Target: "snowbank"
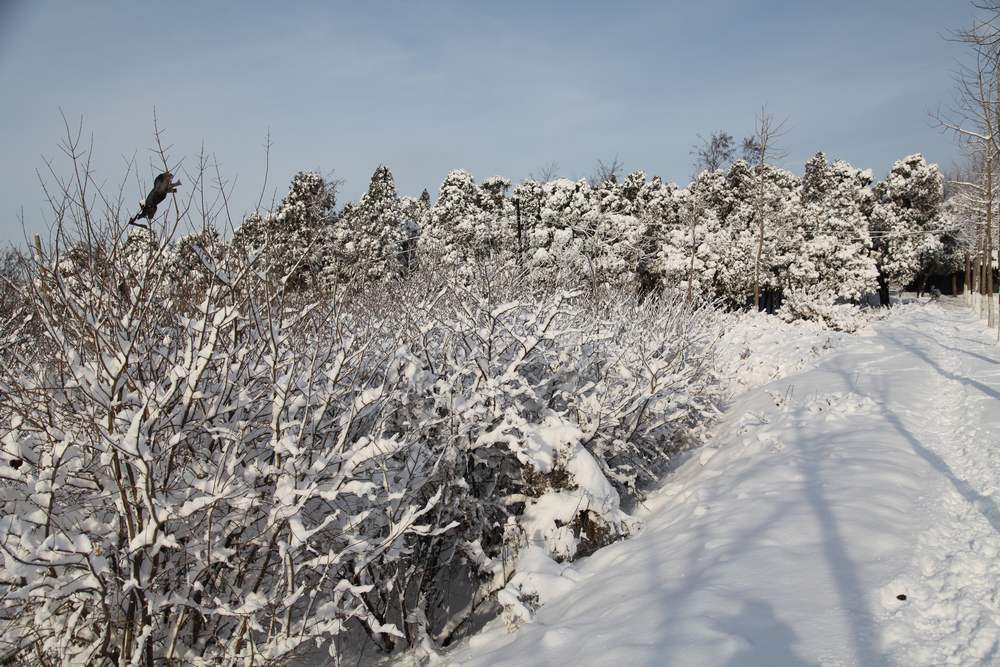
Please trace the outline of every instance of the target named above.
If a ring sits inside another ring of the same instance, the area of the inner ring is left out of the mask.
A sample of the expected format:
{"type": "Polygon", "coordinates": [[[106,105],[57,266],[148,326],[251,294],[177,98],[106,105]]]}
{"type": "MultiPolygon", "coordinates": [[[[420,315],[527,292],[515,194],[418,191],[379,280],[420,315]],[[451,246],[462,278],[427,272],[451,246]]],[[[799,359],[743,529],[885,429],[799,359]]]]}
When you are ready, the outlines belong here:
{"type": "Polygon", "coordinates": [[[818,357],[850,338],[848,334],[834,331],[817,322],[802,320],[788,322],[762,312],[741,312],[730,314],[725,333],[720,342],[718,354],[719,374],[729,396],[736,396],[748,390],[799,371],[813,364],[818,357]]]}

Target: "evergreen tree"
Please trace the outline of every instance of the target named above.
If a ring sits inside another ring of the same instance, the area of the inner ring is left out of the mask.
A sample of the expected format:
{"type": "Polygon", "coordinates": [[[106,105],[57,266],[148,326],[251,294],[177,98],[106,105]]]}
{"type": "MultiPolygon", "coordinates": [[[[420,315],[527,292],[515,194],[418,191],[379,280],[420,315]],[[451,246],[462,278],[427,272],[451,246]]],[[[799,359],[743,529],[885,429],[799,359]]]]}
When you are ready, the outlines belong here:
{"type": "Polygon", "coordinates": [[[284,283],[289,289],[303,289],[314,284],[329,259],[329,228],[334,216],[335,202],[335,187],[315,172],[299,172],[293,177],[288,193],[275,211],[249,214],[234,235],[233,246],[249,261],[254,261],[270,275],[284,283]]]}
{"type": "Polygon", "coordinates": [[[341,277],[350,280],[384,280],[400,274],[404,266],[404,218],[391,171],[381,164],[372,175],[368,190],[352,208],[343,213],[335,226],[334,235],[334,250],[341,277]]]}
{"type": "Polygon", "coordinates": [[[707,195],[714,205],[721,228],[717,236],[718,260],[715,281],[717,296],[730,307],[741,308],[753,303],[755,267],[760,244],[760,287],[764,293],[763,305],[772,311],[781,294],[783,275],[787,270],[795,243],[794,231],[800,183],[799,179],[789,172],[766,164],[752,167],[742,159],[733,164],[722,182],[715,181],[712,172],[705,173],[706,178],[715,183],[719,192],[707,195]],[[760,215],[764,217],[764,235],[760,234],[760,215]]]}
{"type": "Polygon", "coordinates": [[[637,271],[640,292],[647,293],[664,283],[662,256],[665,244],[673,231],[681,225],[680,214],[680,200],[676,186],[672,183],[664,183],[659,176],[655,176],[649,181],[643,183],[636,200],[635,214],[642,223],[642,235],[639,241],[640,262],[637,271]]]}
{"type": "Polygon", "coordinates": [[[529,240],[534,230],[541,222],[542,200],[543,196],[541,184],[534,180],[528,179],[519,184],[514,189],[511,200],[514,210],[511,234],[513,254],[519,259],[523,257],[529,248],[529,240]]]}
{"type": "Polygon", "coordinates": [[[856,169],[842,160],[829,165],[821,152],[806,164],[797,226],[792,235],[783,313],[787,318],[830,319],[837,304],[858,301],[875,289],[877,273],[872,255],[866,212],[871,206],[871,172],[856,169]]]}
{"type": "Polygon", "coordinates": [[[940,207],[943,196],[943,179],[937,165],[929,164],[921,154],[914,154],[895,162],[889,174],[875,189],[875,201],[870,218],[873,252],[878,272],[878,282],[880,301],[883,306],[890,306],[889,289],[891,285],[902,287],[911,282],[920,270],[922,259],[933,255],[941,243],[939,231],[940,223],[940,207]]]}
{"type": "Polygon", "coordinates": [[[594,275],[593,268],[589,265],[585,246],[593,247],[592,237],[598,233],[595,228],[600,212],[591,199],[591,189],[585,180],[573,181],[566,179],[557,179],[541,185],[541,204],[540,219],[531,231],[528,240],[529,253],[528,265],[536,279],[546,281],[564,276],[594,275]]]}
{"type": "Polygon", "coordinates": [[[676,212],[676,223],[666,226],[663,242],[657,254],[658,273],[665,285],[678,287],[689,299],[699,299],[711,294],[718,263],[721,241],[719,220],[713,203],[714,199],[712,190],[721,183],[721,171],[703,171],[687,190],[675,191],[672,198],[676,212]]]}
{"type": "Polygon", "coordinates": [[[605,180],[599,185],[591,190],[591,199],[600,212],[606,214],[620,214],[625,215],[631,213],[631,204],[624,197],[621,185],[614,179],[610,178],[605,180]]]}
{"type": "Polygon", "coordinates": [[[513,205],[506,195],[511,185],[510,179],[499,176],[494,176],[486,179],[480,184],[477,203],[483,218],[483,226],[490,230],[489,249],[492,255],[508,258],[516,255],[516,246],[517,240],[515,214],[513,205]]]}
{"type": "Polygon", "coordinates": [[[493,231],[478,205],[479,193],[472,176],[464,170],[453,170],[447,175],[440,188],[437,201],[430,213],[426,230],[421,234],[418,244],[418,254],[441,262],[446,266],[459,269],[469,269],[477,258],[484,256],[492,245],[493,231]]]}
{"type": "Polygon", "coordinates": [[[176,241],[170,259],[170,264],[175,283],[181,291],[194,294],[205,290],[218,276],[219,265],[225,251],[225,244],[215,227],[208,227],[202,231],[184,236],[176,241]]]}
{"type": "Polygon", "coordinates": [[[809,203],[821,200],[825,196],[829,167],[826,155],[820,150],[806,162],[802,182],[802,189],[801,202],[809,203]]]}
{"type": "Polygon", "coordinates": [[[639,209],[641,205],[640,197],[646,186],[646,174],[641,170],[636,170],[626,176],[621,186],[622,208],[618,213],[634,215],[639,213],[639,209]]]}
{"type": "Polygon", "coordinates": [[[402,233],[403,237],[401,257],[403,272],[408,274],[415,270],[417,265],[417,246],[420,233],[426,225],[430,210],[430,197],[425,188],[420,198],[406,197],[400,198],[400,208],[402,219],[402,233]]]}

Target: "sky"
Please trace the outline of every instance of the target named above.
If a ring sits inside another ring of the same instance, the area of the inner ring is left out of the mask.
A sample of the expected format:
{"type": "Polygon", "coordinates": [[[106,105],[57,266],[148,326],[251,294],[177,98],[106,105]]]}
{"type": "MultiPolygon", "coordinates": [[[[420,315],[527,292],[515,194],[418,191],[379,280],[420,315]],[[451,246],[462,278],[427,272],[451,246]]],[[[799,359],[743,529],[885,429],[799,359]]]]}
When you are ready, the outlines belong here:
{"type": "Polygon", "coordinates": [[[950,30],[969,24],[974,10],[965,0],[611,2],[241,2],[101,3],[0,0],[0,240],[17,242],[51,224],[38,175],[49,159],[59,175],[69,167],[58,146],[64,134],[63,113],[74,127],[82,121],[97,180],[117,190],[134,155],[143,180],[126,183],[126,201],[139,201],[156,170],[152,157],[154,108],[173,162],[191,168],[201,148],[216,159],[225,178],[235,184],[231,203],[235,214],[254,209],[260,196],[280,198],[295,172],[310,169],[343,180],[339,203],[359,198],[378,164],[389,165],[401,194],[417,195],[426,187],[433,195],[449,170],[463,167],[479,179],[498,174],[519,181],[555,161],[560,176],[577,179],[591,174],[598,159],[620,158],[625,167],[684,184],[692,173],[690,149],[699,136],[723,128],[739,138],[750,133],[761,107],[787,121],[781,165],[797,173],[816,150],[884,175],[895,160],[918,151],[947,168],[959,157],[953,137],[934,126],[932,114],[950,104],[963,47],[944,38],[950,30]],[[269,161],[264,160],[267,133],[271,138],[269,161]]]}

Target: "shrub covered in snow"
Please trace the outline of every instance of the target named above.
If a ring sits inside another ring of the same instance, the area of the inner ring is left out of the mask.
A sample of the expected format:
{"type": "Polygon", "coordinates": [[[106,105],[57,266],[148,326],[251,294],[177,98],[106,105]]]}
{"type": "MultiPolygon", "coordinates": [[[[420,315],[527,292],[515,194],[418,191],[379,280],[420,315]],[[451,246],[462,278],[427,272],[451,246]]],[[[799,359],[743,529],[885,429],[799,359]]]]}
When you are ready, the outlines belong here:
{"type": "Polygon", "coordinates": [[[629,534],[634,526],[624,511],[675,452],[696,442],[720,395],[712,371],[719,317],[670,293],[641,301],[604,290],[551,291],[512,269],[487,265],[461,280],[428,269],[400,282],[383,282],[361,294],[341,293],[319,303],[228,256],[211,257],[198,242],[182,248],[211,271],[173,298],[174,244],[143,234],[127,244],[74,244],[78,256],[71,265],[39,242],[33,260],[34,279],[22,289],[40,329],[33,358],[12,357],[0,369],[3,496],[0,514],[4,598],[0,650],[24,663],[179,662],[194,664],[284,660],[316,642],[330,643],[350,629],[362,629],[383,649],[448,641],[475,616],[502,606],[515,620],[531,607],[530,573],[569,560],[629,534]]]}
{"type": "Polygon", "coordinates": [[[212,284],[194,309],[163,309],[153,283],[163,275],[147,266],[125,290],[105,280],[83,293],[60,289],[59,265],[46,251],[35,258],[39,288],[31,295],[35,315],[45,326],[40,355],[30,363],[9,363],[3,370],[3,511],[4,619],[0,647],[21,660],[81,664],[174,659],[193,664],[215,664],[221,660],[279,660],[315,637],[331,638],[353,621],[379,636],[399,634],[368,601],[375,573],[403,557],[408,539],[422,540],[432,533],[426,518],[442,497],[408,475],[414,441],[388,426],[394,417],[381,410],[391,386],[384,358],[348,329],[335,311],[295,307],[280,295],[261,303],[245,296],[257,292],[212,284]]]}

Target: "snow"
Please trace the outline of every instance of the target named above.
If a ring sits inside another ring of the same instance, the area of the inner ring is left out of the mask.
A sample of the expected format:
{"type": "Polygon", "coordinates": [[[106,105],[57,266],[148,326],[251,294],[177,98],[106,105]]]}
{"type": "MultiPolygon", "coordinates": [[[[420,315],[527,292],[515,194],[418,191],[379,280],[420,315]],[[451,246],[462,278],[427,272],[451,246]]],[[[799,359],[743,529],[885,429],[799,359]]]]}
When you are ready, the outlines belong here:
{"type": "Polygon", "coordinates": [[[720,342],[718,366],[728,395],[741,394],[749,389],[789,375],[813,364],[817,358],[848,338],[845,334],[833,331],[819,323],[806,321],[787,322],[762,312],[739,312],[728,315],[731,321],[720,342]]]}
{"type": "Polygon", "coordinates": [[[878,323],[864,336],[841,338],[815,366],[745,393],[729,409],[706,448],[688,459],[644,505],[642,533],[551,573],[558,584],[533,618],[511,634],[497,621],[436,660],[445,665],[788,665],[1000,665],[1000,454],[996,437],[1000,429],[1000,352],[970,311],[953,299],[941,303],[907,308],[878,323]]]}

